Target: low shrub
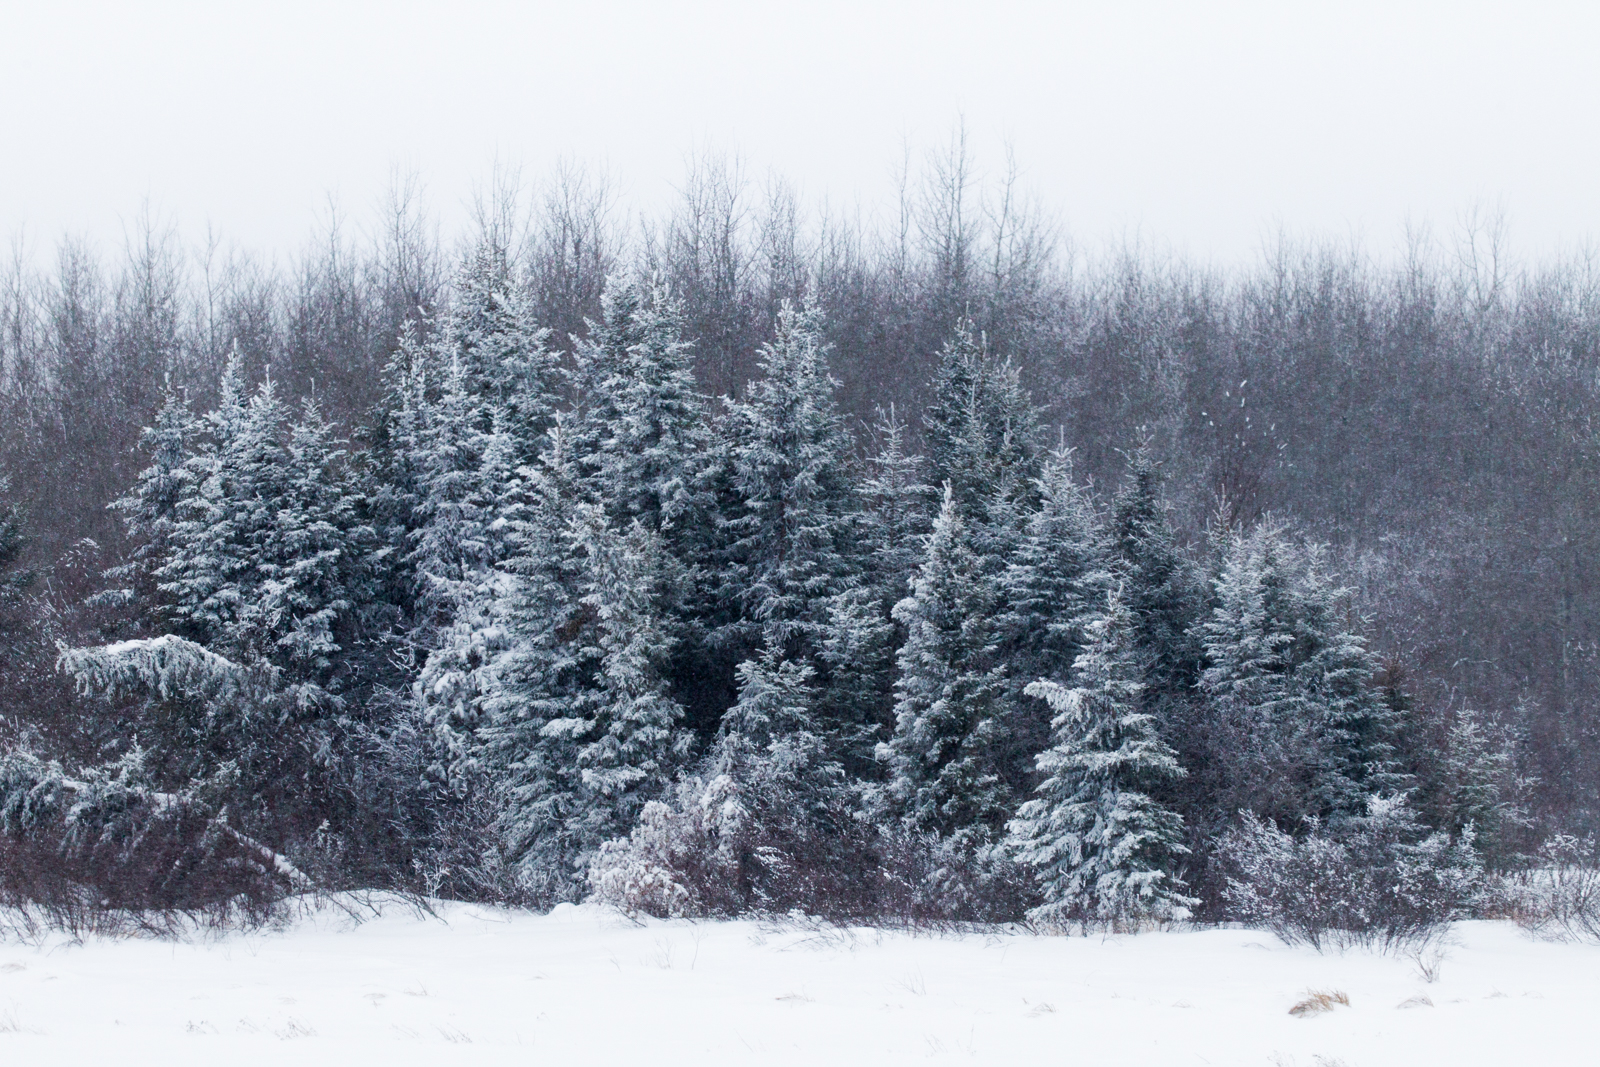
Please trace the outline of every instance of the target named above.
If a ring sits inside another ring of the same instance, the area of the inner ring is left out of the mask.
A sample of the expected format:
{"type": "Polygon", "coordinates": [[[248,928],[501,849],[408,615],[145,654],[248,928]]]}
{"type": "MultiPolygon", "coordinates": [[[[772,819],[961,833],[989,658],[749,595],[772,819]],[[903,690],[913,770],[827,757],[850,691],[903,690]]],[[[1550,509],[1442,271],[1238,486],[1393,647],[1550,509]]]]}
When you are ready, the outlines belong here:
{"type": "Polygon", "coordinates": [[[1556,835],[1547,841],[1530,868],[1506,879],[1504,884],[1505,910],[1520,925],[1539,936],[1561,940],[1579,940],[1600,943],[1600,848],[1593,837],[1579,838],[1569,835],[1556,835]]]}
{"type": "Polygon", "coordinates": [[[1470,828],[1453,842],[1443,833],[1430,833],[1417,821],[1403,796],[1370,798],[1368,813],[1329,828],[1313,821],[1306,835],[1297,838],[1269,822],[1246,812],[1242,825],[1225,838],[1218,855],[1226,873],[1225,901],[1230,918],[1269,929],[1287,944],[1305,943],[1319,949],[1360,944],[1391,951],[1412,949],[1433,940],[1480,899],[1483,887],[1482,863],[1473,847],[1470,828]]]}
{"type": "Polygon", "coordinates": [[[999,847],[969,847],[936,835],[880,831],[844,804],[802,817],[722,774],[707,779],[691,778],[680,785],[672,801],[648,804],[631,836],[604,844],[587,875],[594,899],[632,913],[665,917],[803,913],[842,922],[857,920],[915,925],[1018,921],[1037,900],[1028,878],[999,847]]]}

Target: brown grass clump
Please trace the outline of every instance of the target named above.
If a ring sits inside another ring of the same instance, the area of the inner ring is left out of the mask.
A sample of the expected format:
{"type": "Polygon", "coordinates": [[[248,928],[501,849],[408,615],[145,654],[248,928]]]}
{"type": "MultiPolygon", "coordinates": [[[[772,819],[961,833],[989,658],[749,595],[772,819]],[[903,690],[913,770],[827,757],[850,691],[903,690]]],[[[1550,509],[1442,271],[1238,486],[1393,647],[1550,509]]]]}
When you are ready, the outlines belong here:
{"type": "Polygon", "coordinates": [[[1305,999],[1297,1003],[1289,1009],[1289,1014],[1298,1018],[1306,1018],[1333,1010],[1337,1006],[1349,1006],[1349,1000],[1346,994],[1341,991],[1317,991],[1311,990],[1305,999]]]}

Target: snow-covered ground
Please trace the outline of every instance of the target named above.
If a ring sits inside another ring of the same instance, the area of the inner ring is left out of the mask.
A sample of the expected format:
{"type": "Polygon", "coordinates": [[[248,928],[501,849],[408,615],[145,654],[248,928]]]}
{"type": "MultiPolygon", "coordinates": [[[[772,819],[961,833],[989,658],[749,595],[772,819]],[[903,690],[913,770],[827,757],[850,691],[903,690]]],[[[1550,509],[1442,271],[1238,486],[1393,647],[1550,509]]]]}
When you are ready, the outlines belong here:
{"type": "Polygon", "coordinates": [[[1600,948],[1533,941],[1507,923],[1467,923],[1457,927],[1435,982],[1425,982],[1415,962],[1358,951],[1320,955],[1253,931],[1211,930],[1120,937],[934,936],[897,932],[819,930],[745,922],[634,922],[599,908],[564,906],[548,917],[447,904],[438,918],[420,919],[398,908],[356,927],[327,915],[284,930],[185,943],[140,939],[0,944],[0,1065],[272,1064],[276,1067],[377,1064],[890,1064],[950,1061],[1003,1064],[1328,1065],[1592,1064],[1599,1062],[1600,948]],[[1342,991],[1350,1006],[1302,1019],[1288,1012],[1310,990],[1342,991]]]}

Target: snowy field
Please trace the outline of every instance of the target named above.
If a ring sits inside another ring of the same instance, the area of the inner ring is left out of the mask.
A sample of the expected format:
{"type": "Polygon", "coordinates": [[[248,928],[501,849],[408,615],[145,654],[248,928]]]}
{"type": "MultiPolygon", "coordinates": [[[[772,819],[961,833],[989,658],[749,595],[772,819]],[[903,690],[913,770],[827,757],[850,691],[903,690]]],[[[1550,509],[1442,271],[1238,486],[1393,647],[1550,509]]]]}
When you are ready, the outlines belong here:
{"type": "Polygon", "coordinates": [[[1597,1062],[1595,1016],[1600,1000],[1600,948],[1535,942],[1507,923],[1460,924],[1433,983],[1423,979],[1415,962],[1361,952],[1321,955],[1252,931],[1212,930],[1121,937],[919,936],[897,932],[817,930],[742,922],[632,922],[600,908],[564,906],[548,917],[452,905],[430,920],[395,910],[357,927],[328,916],[286,930],[184,943],[140,939],[0,944],[0,1065],[272,1064],[278,1067],[374,1064],[897,1064],[901,1063],[1319,1065],[1591,1064],[1597,1062]],[[1341,991],[1350,1004],[1304,1019],[1288,1013],[1310,990],[1341,991]]]}

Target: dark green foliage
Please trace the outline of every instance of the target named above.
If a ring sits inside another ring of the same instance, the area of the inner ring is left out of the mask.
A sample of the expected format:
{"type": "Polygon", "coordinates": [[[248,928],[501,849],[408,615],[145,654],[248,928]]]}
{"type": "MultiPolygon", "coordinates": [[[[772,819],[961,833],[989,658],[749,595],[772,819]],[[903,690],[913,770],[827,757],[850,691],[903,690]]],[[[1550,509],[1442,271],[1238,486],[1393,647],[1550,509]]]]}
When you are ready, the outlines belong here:
{"type": "Polygon", "coordinates": [[[1142,681],[1153,701],[1182,701],[1198,681],[1203,659],[1192,629],[1204,609],[1204,597],[1200,577],[1194,565],[1176,544],[1161,493],[1161,473],[1150,449],[1146,446],[1131,454],[1123,485],[1113,501],[1106,534],[1113,574],[1122,585],[1124,602],[1135,620],[1137,654],[1145,672],[1142,681]]]}
{"type": "Polygon", "coordinates": [[[1038,483],[1039,507],[1029,516],[1024,534],[1000,581],[1006,603],[998,624],[1003,635],[1003,654],[1009,665],[1010,683],[1006,700],[1010,751],[1006,760],[1008,778],[1019,796],[1029,794],[1036,780],[1034,757],[1050,745],[1051,716],[1043,702],[1024,693],[1027,686],[1041,680],[1067,685],[1073,665],[1084,646],[1086,625],[1101,603],[1112,579],[1094,504],[1086,488],[1073,481],[1070,451],[1060,450],[1046,456],[1038,483]]]}
{"type": "Polygon", "coordinates": [[[879,750],[890,775],[879,800],[882,813],[913,832],[933,832],[977,848],[995,841],[1012,811],[1014,796],[1003,774],[1007,665],[998,657],[998,637],[994,623],[999,592],[995,579],[985,573],[959,510],[953,488],[948,487],[911,594],[895,608],[895,616],[908,630],[900,652],[894,734],[879,750]]]}

